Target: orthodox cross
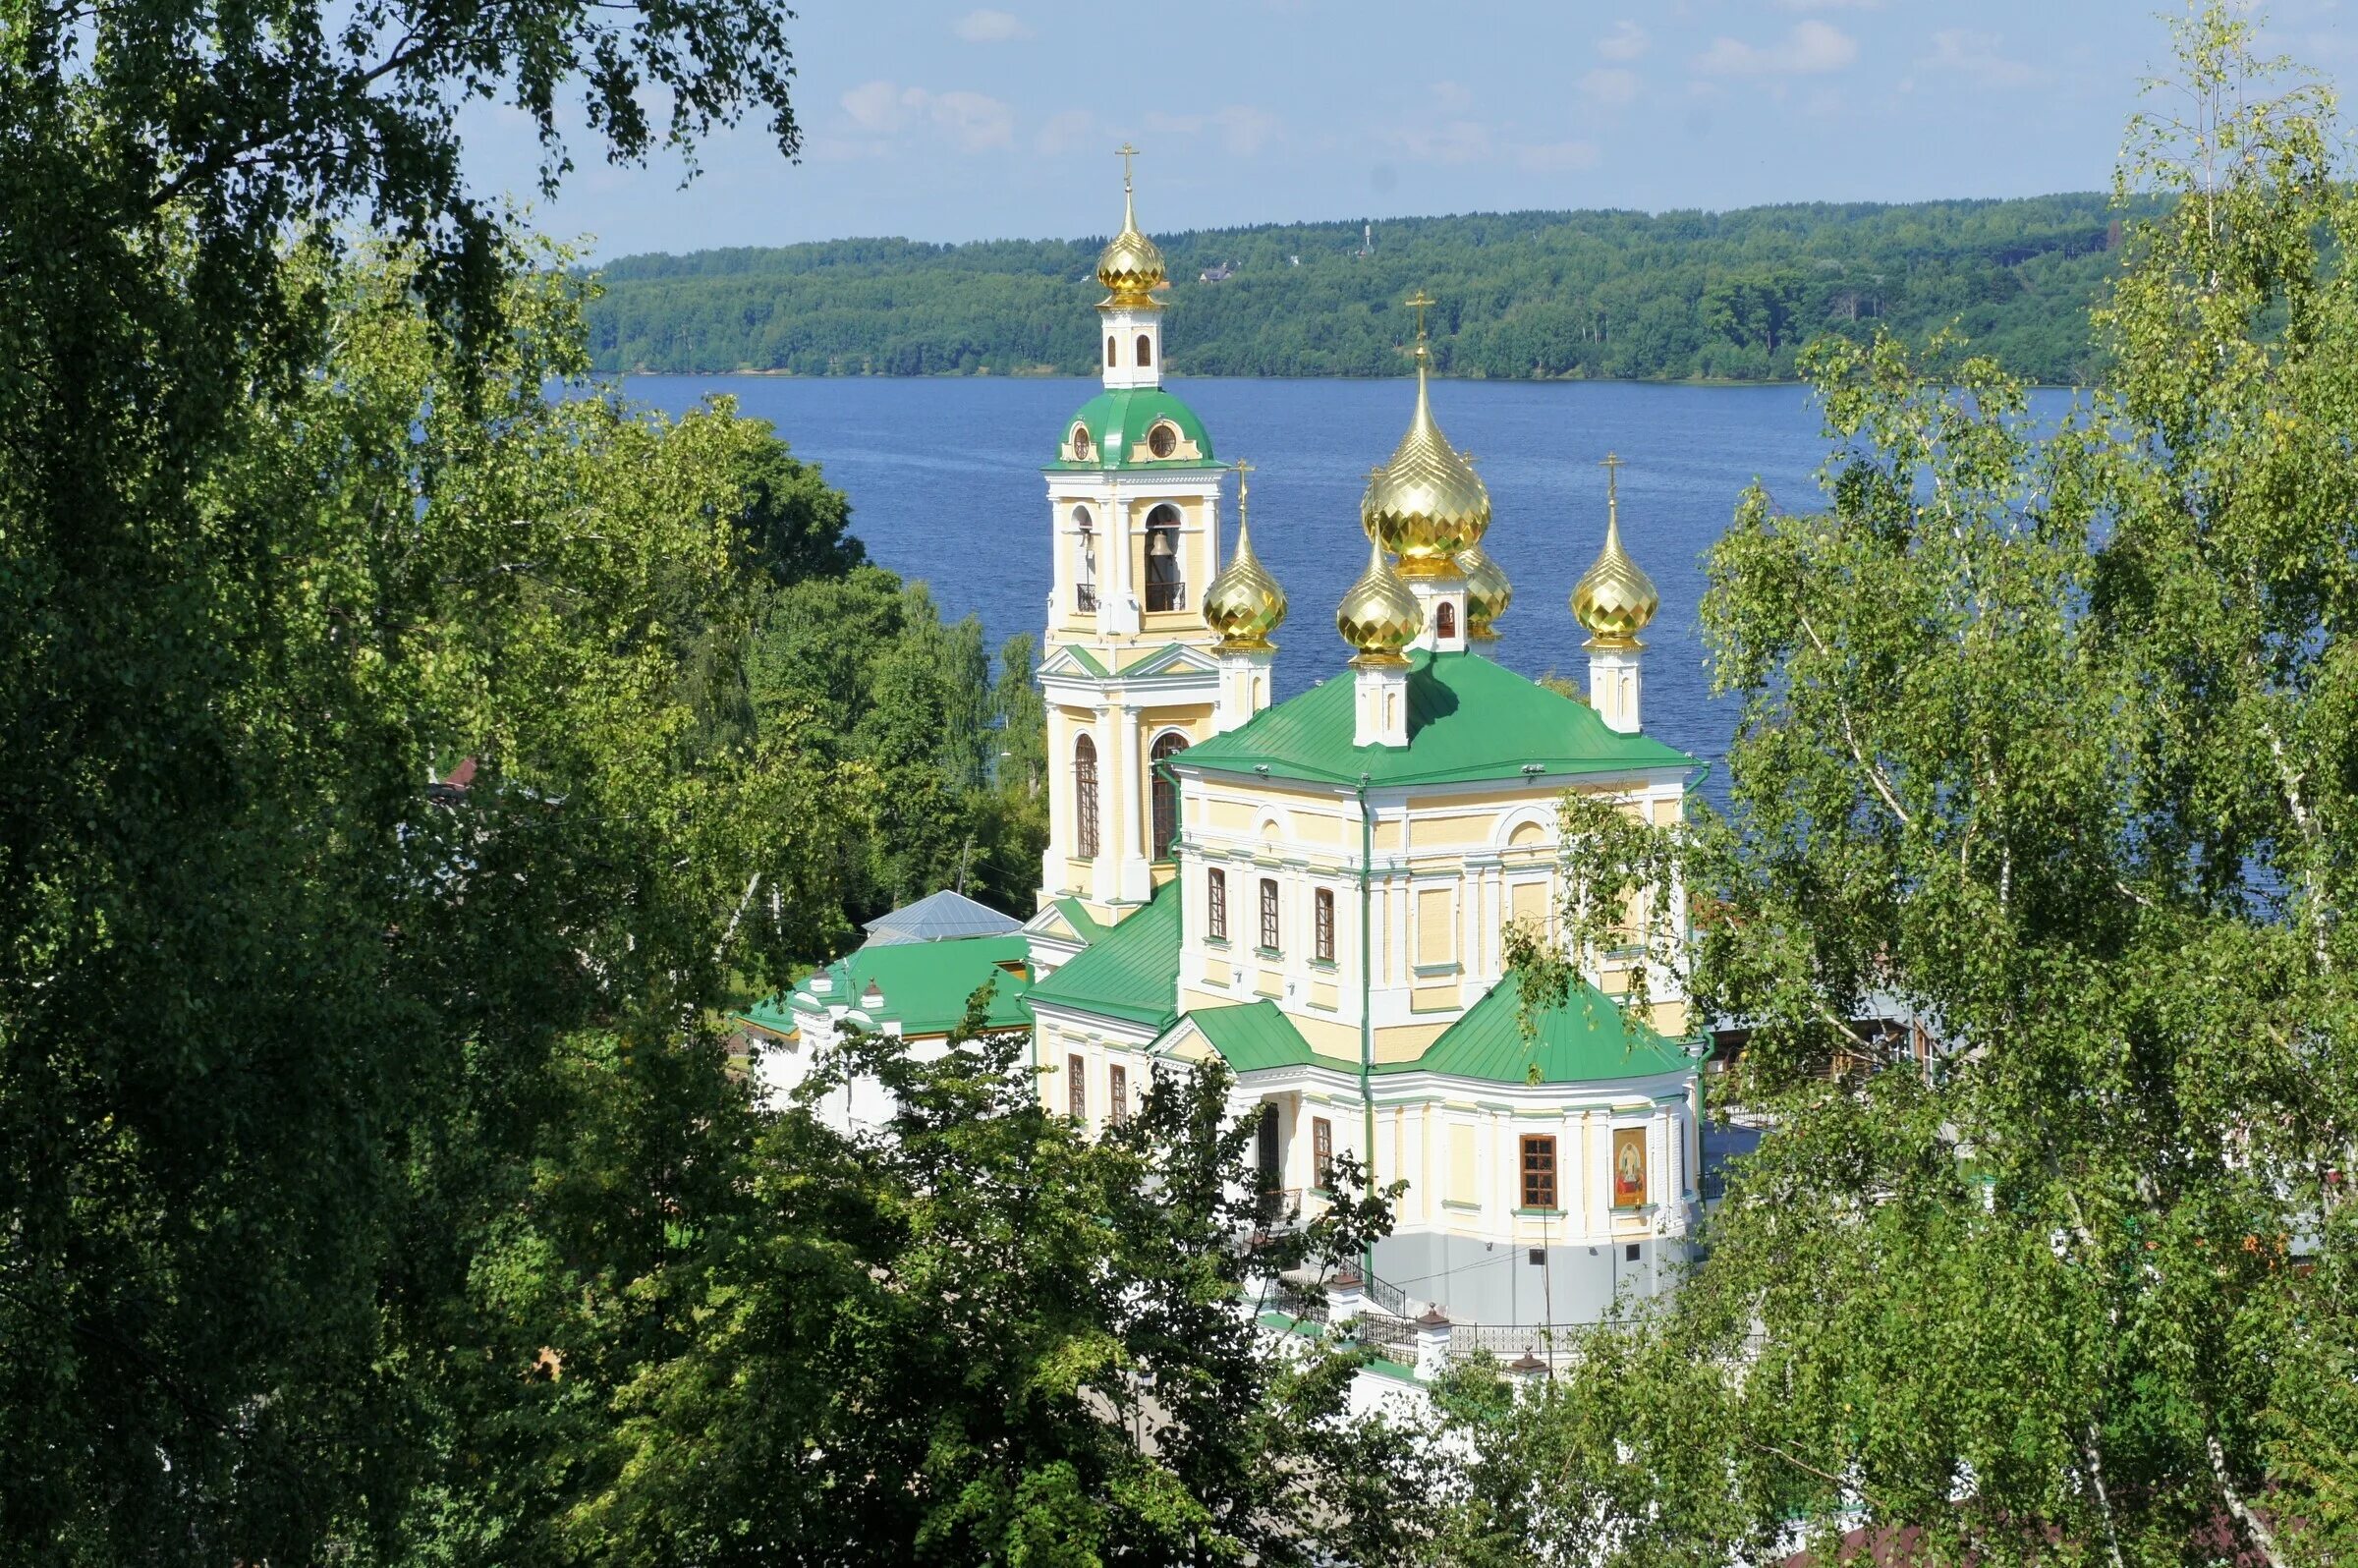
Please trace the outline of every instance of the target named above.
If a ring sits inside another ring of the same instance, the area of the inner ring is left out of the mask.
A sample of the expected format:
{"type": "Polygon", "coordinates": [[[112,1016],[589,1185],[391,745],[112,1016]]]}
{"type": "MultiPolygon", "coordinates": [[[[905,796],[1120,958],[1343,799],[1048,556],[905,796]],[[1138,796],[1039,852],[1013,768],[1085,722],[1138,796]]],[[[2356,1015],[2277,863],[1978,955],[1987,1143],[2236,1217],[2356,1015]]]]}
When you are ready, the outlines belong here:
{"type": "Polygon", "coordinates": [[[1125,194],[1130,193],[1132,182],[1131,159],[1140,152],[1135,146],[1126,141],[1123,145],[1117,149],[1117,155],[1122,157],[1124,162],[1124,178],[1125,194]]]}
{"type": "Polygon", "coordinates": [[[1426,341],[1427,333],[1425,311],[1436,302],[1421,288],[1404,303],[1417,311],[1417,328],[1419,343],[1426,341]]]}
{"type": "Polygon", "coordinates": [[[1625,463],[1616,454],[1608,451],[1608,456],[1599,464],[1608,470],[1608,507],[1617,506],[1617,470],[1625,463]]]}

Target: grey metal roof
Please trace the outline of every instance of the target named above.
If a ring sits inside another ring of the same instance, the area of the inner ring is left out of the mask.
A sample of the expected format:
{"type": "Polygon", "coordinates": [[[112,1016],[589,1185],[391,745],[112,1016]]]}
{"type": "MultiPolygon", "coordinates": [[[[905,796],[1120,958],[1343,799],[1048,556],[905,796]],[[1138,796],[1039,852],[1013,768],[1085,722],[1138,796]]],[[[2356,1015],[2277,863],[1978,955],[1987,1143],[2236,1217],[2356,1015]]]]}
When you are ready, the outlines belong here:
{"type": "Polygon", "coordinates": [[[1020,930],[1021,922],[952,890],[942,890],[865,924],[870,945],[887,945],[1005,934],[1020,930]]]}

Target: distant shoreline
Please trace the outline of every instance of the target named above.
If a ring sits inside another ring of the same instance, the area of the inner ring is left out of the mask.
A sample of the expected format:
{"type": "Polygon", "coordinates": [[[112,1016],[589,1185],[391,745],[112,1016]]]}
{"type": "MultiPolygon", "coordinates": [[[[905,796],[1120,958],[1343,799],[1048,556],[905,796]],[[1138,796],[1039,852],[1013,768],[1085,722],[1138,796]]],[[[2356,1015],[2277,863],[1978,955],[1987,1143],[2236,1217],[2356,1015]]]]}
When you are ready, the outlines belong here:
{"type": "MultiPolygon", "coordinates": [[[[592,371],[592,375],[617,375],[637,378],[791,380],[820,382],[883,381],[1095,380],[1089,372],[1034,370],[1007,372],[932,372],[898,374],[877,372],[849,375],[814,374],[788,369],[705,371],[624,369],[592,371]]],[[[1596,376],[1515,377],[1483,375],[1455,376],[1435,371],[1432,379],[1466,383],[1493,382],[1514,385],[1594,385],[1679,386],[1705,388],[1786,388],[1808,385],[1803,379],[1663,378],[1596,376]]],[[[1174,371],[1168,379],[1177,383],[1190,380],[1324,381],[1381,381],[1404,377],[1336,372],[1323,374],[1287,375],[1251,373],[1192,375],[1174,371]]]]}

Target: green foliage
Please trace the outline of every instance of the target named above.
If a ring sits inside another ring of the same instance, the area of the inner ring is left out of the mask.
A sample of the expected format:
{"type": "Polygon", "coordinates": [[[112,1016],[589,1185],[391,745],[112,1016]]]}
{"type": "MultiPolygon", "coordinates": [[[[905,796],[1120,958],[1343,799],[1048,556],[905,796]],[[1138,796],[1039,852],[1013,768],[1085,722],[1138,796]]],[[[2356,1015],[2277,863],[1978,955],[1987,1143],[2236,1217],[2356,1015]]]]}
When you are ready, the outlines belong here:
{"type": "MultiPolygon", "coordinates": [[[[1228,1122],[1222,1070],[1158,1075],[1137,1115],[1094,1140],[1043,1108],[1023,1036],[982,1035],[979,1005],[946,1051],[918,1058],[899,1039],[852,1037],[824,1056],[792,1109],[758,1122],[753,1138],[704,1144],[733,1173],[711,1224],[683,1213],[694,1246],[665,1271],[694,1277],[703,1305],[665,1324],[672,1353],[638,1357],[603,1390],[621,1419],[578,1455],[588,1484],[557,1526],[583,1561],[906,1562],[1321,1561],[1325,1550],[1395,1541],[1421,1513],[1395,1507],[1395,1485],[1413,1496],[1423,1473],[1410,1432],[1338,1423],[1357,1353],[1330,1345],[1286,1352],[1259,1333],[1238,1307],[1254,1231],[1247,1125],[1228,1122]],[[811,1112],[850,1075],[873,1075],[895,1094],[897,1114],[881,1135],[844,1138],[811,1112]]],[[[1333,1263],[1389,1227],[1382,1205],[1347,1196],[1334,1214],[1258,1260],[1260,1265],[1333,1263]]]]}
{"type": "Polygon", "coordinates": [[[1710,1257],[1662,1315],[1600,1345],[1560,1393],[1464,1423],[1479,1459],[1469,1519],[1501,1562],[1594,1547],[1622,1562],[1700,1562],[1768,1555],[1799,1531],[1827,1552],[1844,1529],[1906,1530],[1922,1557],[2163,1563],[2243,1554],[2277,1563],[2334,1561],[2353,1534],[2351,1128],[2358,1126],[2349,842],[2358,797],[2358,675],[2348,632],[2358,607],[2358,304],[2348,275],[2358,197],[2330,166],[2330,99],[2248,55],[2249,23],[2220,5],[2180,29],[2187,119],[2136,122],[2123,185],[2167,198],[2098,320],[2117,381],[2060,432],[2029,421],[2022,387],[1988,360],[1835,343],[1807,357],[1834,441],[1823,513],[1779,515],[1756,489],[1712,556],[1704,618],[1719,686],[1743,700],[1725,821],[1708,822],[1681,853],[1691,885],[1711,892],[1694,978],[1702,1003],[1751,1027],[1746,1055],[1718,1094],[1768,1122],[1709,1229],[1710,1257]],[[1937,1043],[1929,1063],[1852,1026],[1870,989],[1903,998],[1937,1043]]]}
{"type": "MultiPolygon", "coordinates": [[[[1494,377],[1790,379],[1806,342],[1826,332],[1866,342],[1880,329],[1914,337],[1953,324],[2029,379],[2087,384],[2100,369],[2086,315],[2118,266],[2119,212],[2092,194],[2013,200],[1766,207],[1725,213],[1525,212],[1384,221],[1367,256],[1358,223],[1271,226],[1161,236],[1174,278],[1169,297],[1172,368],[1190,374],[1396,374],[1413,327],[1399,302],[1420,286],[1441,299],[1434,350],[1446,373],[1494,377]],[[1217,284],[1195,280],[1222,260],[1235,271],[1217,284]]],[[[992,242],[952,247],[857,239],[788,248],[625,257],[607,265],[592,318],[594,359],[602,369],[694,372],[775,369],[807,374],[1093,373],[1098,357],[1087,301],[1098,242],[992,242]]]]}

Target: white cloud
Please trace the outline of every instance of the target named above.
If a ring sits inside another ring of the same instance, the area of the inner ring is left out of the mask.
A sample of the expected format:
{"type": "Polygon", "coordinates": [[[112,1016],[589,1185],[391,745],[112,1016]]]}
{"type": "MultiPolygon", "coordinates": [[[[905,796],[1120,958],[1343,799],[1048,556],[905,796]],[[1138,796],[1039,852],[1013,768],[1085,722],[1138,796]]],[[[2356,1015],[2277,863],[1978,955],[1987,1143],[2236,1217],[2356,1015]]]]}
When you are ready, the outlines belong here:
{"type": "Polygon", "coordinates": [[[1599,160],[1599,149],[1595,143],[1583,140],[1550,143],[1519,146],[1514,149],[1515,162],[1525,171],[1537,173],[1553,173],[1594,167],[1599,160]]]}
{"type": "Polygon", "coordinates": [[[1041,126],[1035,139],[1036,149],[1045,155],[1060,155],[1076,151],[1100,139],[1095,117],[1088,110],[1068,109],[1054,114],[1041,126]]]}
{"type": "Polygon", "coordinates": [[[1857,59],[1858,45],[1852,37],[1826,23],[1811,20],[1797,24],[1781,40],[1759,47],[1726,35],[1716,36],[1708,50],[1693,61],[1696,70],[1708,75],[1752,77],[1820,74],[1842,69],[1857,59]]]}
{"type": "Polygon", "coordinates": [[[880,80],[867,83],[842,94],[841,105],[857,127],[872,134],[889,134],[900,129],[907,119],[902,100],[902,91],[895,84],[880,80]]]}
{"type": "Polygon", "coordinates": [[[973,153],[1013,144],[1013,112],[1006,103],[982,93],[961,89],[939,92],[879,80],[867,83],[841,95],[840,104],[856,128],[871,138],[888,138],[923,122],[948,134],[958,151],[973,153]]]}
{"type": "Polygon", "coordinates": [[[1933,33],[1934,54],[1916,60],[1918,67],[1955,72],[1987,87],[2019,86],[2034,81],[2039,73],[2027,62],[2006,57],[1999,52],[2000,35],[1948,28],[1933,33]]]}
{"type": "Polygon", "coordinates": [[[1626,62],[1637,59],[1645,53],[1651,41],[1647,31],[1632,21],[1623,20],[1616,23],[1613,31],[1598,41],[1596,47],[1600,56],[1606,60],[1626,62]]]}
{"type": "Polygon", "coordinates": [[[1228,105],[1205,114],[1175,115],[1160,111],[1150,113],[1145,121],[1148,130],[1160,134],[1193,137],[1209,131],[1217,136],[1224,151],[1237,156],[1252,156],[1262,150],[1282,129],[1281,122],[1268,111],[1246,105],[1228,105]]]}
{"type": "Polygon", "coordinates": [[[928,109],[935,125],[951,133],[961,151],[972,152],[1013,145],[1013,112],[1006,103],[983,94],[966,90],[955,90],[934,95],[928,109]]]}
{"type": "Polygon", "coordinates": [[[968,13],[955,24],[955,31],[960,38],[971,43],[997,43],[1021,40],[1032,36],[1032,29],[1018,18],[1007,12],[990,9],[977,9],[968,13]]]}
{"type": "Polygon", "coordinates": [[[1597,68],[1586,73],[1578,79],[1577,85],[1584,94],[1598,102],[1610,105],[1625,105],[1635,100],[1639,90],[1639,79],[1633,71],[1617,68],[1597,68]]]}
{"type": "Polygon", "coordinates": [[[1405,128],[1394,138],[1408,155],[1420,161],[1450,165],[1463,164],[1487,159],[1492,154],[1494,141],[1488,129],[1477,122],[1462,119],[1443,122],[1437,126],[1405,128]]]}

